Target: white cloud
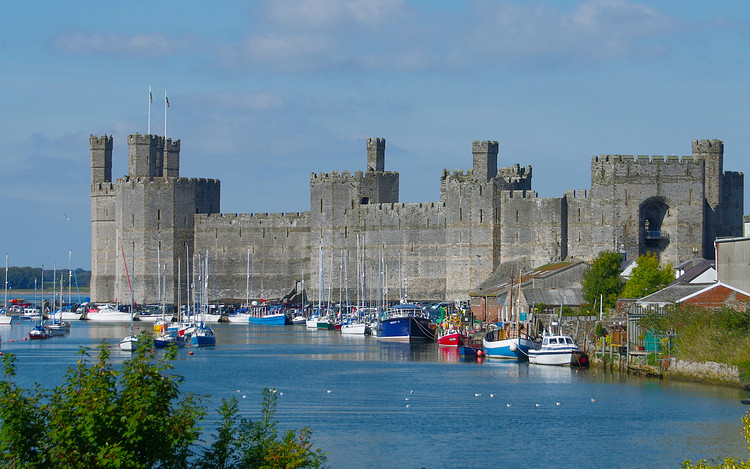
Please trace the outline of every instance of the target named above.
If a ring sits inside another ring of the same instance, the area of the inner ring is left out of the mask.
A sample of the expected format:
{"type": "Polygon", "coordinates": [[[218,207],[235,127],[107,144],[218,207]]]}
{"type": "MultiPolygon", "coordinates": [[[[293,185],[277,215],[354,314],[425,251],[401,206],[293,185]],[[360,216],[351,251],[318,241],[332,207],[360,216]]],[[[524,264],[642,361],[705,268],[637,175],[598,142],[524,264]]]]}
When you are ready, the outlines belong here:
{"type": "Polygon", "coordinates": [[[567,9],[554,3],[477,0],[466,9],[442,10],[425,6],[418,10],[400,0],[291,0],[267,2],[253,12],[255,29],[240,42],[228,45],[222,50],[222,65],[231,68],[267,67],[290,71],[342,69],[398,71],[439,70],[457,70],[480,62],[488,66],[523,64],[544,68],[568,63],[595,62],[614,58],[664,55],[669,49],[668,36],[684,29],[678,21],[648,6],[623,0],[587,0],[567,9]]]}
{"type": "Polygon", "coordinates": [[[128,35],[111,33],[101,33],[97,32],[91,33],[79,32],[70,34],[61,34],[54,37],[54,45],[65,52],[78,55],[96,53],[103,53],[124,56],[135,56],[162,57],[187,46],[189,42],[187,39],[174,39],[162,33],[128,35]]]}

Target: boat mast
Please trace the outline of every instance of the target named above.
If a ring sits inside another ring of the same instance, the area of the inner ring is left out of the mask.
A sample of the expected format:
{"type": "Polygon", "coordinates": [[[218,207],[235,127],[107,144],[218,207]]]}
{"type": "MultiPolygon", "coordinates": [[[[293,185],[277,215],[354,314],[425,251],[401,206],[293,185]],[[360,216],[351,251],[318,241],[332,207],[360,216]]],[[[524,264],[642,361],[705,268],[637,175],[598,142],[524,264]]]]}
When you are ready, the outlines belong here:
{"type": "Polygon", "coordinates": [[[5,259],[5,278],[4,299],[5,297],[4,304],[4,312],[7,316],[8,312],[7,308],[8,300],[8,254],[6,254],[5,259]]]}
{"type": "MultiPolygon", "coordinates": [[[[69,272],[68,293],[69,307],[72,313],[72,271],[71,264],[72,252],[69,248],[69,272]]],[[[62,309],[62,304],[61,307],[62,309]]]]}
{"type": "Polygon", "coordinates": [[[250,250],[248,247],[247,253],[247,257],[246,278],[246,301],[245,306],[248,310],[249,312],[249,306],[250,284],[250,250]]]}

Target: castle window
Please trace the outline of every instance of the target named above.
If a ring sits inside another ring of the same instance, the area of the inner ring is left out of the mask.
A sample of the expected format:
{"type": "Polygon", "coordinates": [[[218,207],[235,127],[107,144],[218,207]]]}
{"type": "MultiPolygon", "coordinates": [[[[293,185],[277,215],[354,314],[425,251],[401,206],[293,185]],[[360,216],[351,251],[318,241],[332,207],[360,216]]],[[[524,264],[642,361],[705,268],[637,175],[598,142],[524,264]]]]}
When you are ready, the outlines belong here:
{"type": "Polygon", "coordinates": [[[159,210],[161,209],[157,210],[157,221],[160,221],[161,217],[161,210],[159,210]]]}
{"type": "Polygon", "coordinates": [[[344,238],[348,238],[348,226],[344,226],[344,238]]]}
{"type": "Polygon", "coordinates": [[[369,197],[363,197],[361,200],[361,204],[365,205],[368,204],[369,204],[369,197]]]}
{"type": "Polygon", "coordinates": [[[462,208],[459,208],[459,222],[463,221],[462,212],[462,208]]]}
{"type": "Polygon", "coordinates": [[[322,214],[323,210],[323,200],[321,197],[320,202],[320,211],[322,214]]]}
{"type": "Polygon", "coordinates": [[[519,212],[520,211],[516,210],[515,218],[515,222],[518,223],[519,223],[519,212]]]}
{"type": "Polygon", "coordinates": [[[286,231],[286,236],[288,239],[289,235],[289,229],[287,226],[286,231]]]}
{"type": "Polygon", "coordinates": [[[518,232],[516,232],[515,235],[515,242],[519,242],[519,239],[520,237],[518,232]]]}
{"type": "Polygon", "coordinates": [[[354,209],[354,201],[352,198],[351,203],[351,209],[354,209]]]}
{"type": "Polygon", "coordinates": [[[483,223],[483,211],[481,208],[479,211],[479,223],[483,223]]]}
{"type": "Polygon", "coordinates": [[[581,210],[579,207],[577,211],[578,222],[580,223],[581,221],[581,210]]]}
{"type": "Polygon", "coordinates": [[[132,214],[131,217],[131,221],[133,228],[135,225],[135,214],[132,214]]]}
{"type": "Polygon", "coordinates": [[[578,233],[578,241],[581,242],[582,240],[582,235],[580,231],[578,233]]]}

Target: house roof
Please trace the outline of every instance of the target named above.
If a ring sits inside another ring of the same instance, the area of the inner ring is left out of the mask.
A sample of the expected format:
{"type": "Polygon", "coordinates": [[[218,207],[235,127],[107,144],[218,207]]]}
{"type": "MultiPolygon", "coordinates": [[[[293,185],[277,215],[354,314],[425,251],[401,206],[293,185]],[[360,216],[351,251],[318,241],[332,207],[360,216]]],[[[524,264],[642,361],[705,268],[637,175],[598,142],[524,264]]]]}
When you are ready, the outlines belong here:
{"type": "Polygon", "coordinates": [[[566,305],[579,305],[585,302],[583,298],[582,289],[575,287],[542,289],[544,288],[526,288],[522,287],[522,291],[527,304],[566,305]]]}
{"type": "Polygon", "coordinates": [[[743,302],[750,302],[750,293],[744,291],[723,283],[717,282],[681,299],[682,303],[694,304],[706,307],[718,307],[732,303],[743,302]]]}
{"type": "Polygon", "coordinates": [[[712,269],[715,270],[715,263],[711,260],[702,260],[698,262],[691,261],[682,264],[677,268],[675,270],[679,269],[684,270],[683,274],[678,277],[672,284],[677,283],[690,283],[694,280],[699,277],[707,271],[712,269]]]}
{"type": "Polygon", "coordinates": [[[650,304],[655,304],[664,305],[676,302],[678,302],[684,298],[701,291],[712,285],[708,284],[673,283],[663,289],[646,296],[638,299],[636,303],[641,305],[650,304]]]}

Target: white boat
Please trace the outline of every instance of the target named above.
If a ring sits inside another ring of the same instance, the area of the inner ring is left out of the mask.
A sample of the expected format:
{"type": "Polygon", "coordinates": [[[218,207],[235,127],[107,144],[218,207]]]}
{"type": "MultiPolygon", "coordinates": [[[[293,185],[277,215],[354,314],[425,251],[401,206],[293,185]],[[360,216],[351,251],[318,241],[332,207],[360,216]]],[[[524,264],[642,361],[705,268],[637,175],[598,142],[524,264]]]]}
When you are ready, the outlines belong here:
{"type": "Polygon", "coordinates": [[[528,349],[528,358],[530,364],[561,366],[570,366],[587,367],[589,363],[587,354],[579,349],[575,342],[570,336],[558,335],[547,335],[542,338],[542,344],[540,349],[528,349]]]}
{"type": "Polygon", "coordinates": [[[349,334],[364,335],[366,334],[367,326],[365,323],[351,323],[347,324],[341,324],[341,334],[349,334]]]}
{"type": "Polygon", "coordinates": [[[249,320],[250,316],[248,313],[234,313],[236,314],[231,314],[226,316],[226,318],[230,323],[249,324],[249,320]]]}
{"type": "Polygon", "coordinates": [[[307,320],[304,315],[300,314],[296,314],[292,319],[292,324],[295,325],[305,325],[307,320]]]}
{"type": "Polygon", "coordinates": [[[120,341],[119,346],[121,350],[126,351],[133,351],[137,349],[138,338],[132,335],[124,338],[120,341]]]}
{"type": "Polygon", "coordinates": [[[318,321],[319,317],[316,315],[314,315],[307,319],[306,320],[305,324],[307,329],[317,329],[318,325],[318,321]]]}
{"type": "MultiPolygon", "coordinates": [[[[120,311],[108,305],[107,306],[95,310],[90,310],[87,314],[87,318],[89,321],[112,322],[131,322],[131,313],[129,312],[120,311]]],[[[134,320],[138,315],[133,315],[134,320]]]]}

